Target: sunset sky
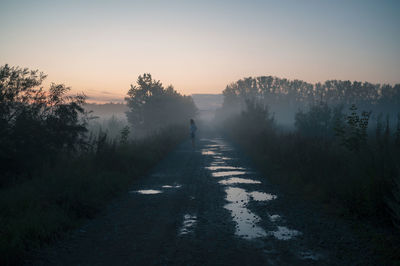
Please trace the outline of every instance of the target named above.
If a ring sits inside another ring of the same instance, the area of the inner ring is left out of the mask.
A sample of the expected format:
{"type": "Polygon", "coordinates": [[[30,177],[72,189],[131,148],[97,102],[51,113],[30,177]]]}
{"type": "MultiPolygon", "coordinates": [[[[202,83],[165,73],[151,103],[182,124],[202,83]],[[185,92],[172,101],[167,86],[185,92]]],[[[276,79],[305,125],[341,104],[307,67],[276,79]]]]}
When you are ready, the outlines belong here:
{"type": "Polygon", "coordinates": [[[149,72],[165,85],[172,84],[180,92],[185,94],[200,93],[221,93],[227,84],[247,76],[271,75],[314,82],[336,79],[367,81],[374,83],[400,83],[400,1],[298,1],[116,1],[17,1],[0,1],[0,64],[38,69],[48,74],[48,82],[64,83],[77,91],[83,91],[96,101],[122,100],[131,83],[135,83],[138,75],[149,72]]]}

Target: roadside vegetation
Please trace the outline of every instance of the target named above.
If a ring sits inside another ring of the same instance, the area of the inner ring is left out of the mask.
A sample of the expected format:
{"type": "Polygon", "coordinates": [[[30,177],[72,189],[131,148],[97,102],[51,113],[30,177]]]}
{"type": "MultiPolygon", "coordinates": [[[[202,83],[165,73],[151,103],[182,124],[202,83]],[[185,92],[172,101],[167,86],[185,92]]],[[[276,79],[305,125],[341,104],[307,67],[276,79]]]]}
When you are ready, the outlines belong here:
{"type": "MultiPolygon", "coordinates": [[[[195,113],[196,109],[193,103],[192,107],[193,112],[174,120],[173,116],[165,123],[147,130],[146,134],[134,124],[126,124],[114,118],[101,125],[93,126],[93,118],[85,109],[85,95],[68,95],[69,88],[61,84],[52,84],[48,90],[43,89],[41,85],[46,76],[41,72],[5,65],[0,68],[0,247],[0,265],[21,264],[29,252],[53,241],[72,229],[76,228],[86,220],[94,217],[110,200],[121,192],[127,190],[134,180],[144,174],[187,136],[186,127],[181,122],[195,113]]],[[[190,99],[169,89],[176,102],[185,102],[186,105],[175,103],[176,110],[186,111],[190,99]]],[[[146,90],[154,87],[150,77],[146,90]]],[[[134,101],[136,96],[131,94],[127,100],[134,101]]],[[[146,99],[149,103],[152,98],[149,94],[146,99]]],[[[147,107],[146,102],[142,101],[142,107],[147,107]]],[[[138,84],[137,91],[144,89],[138,84]]],[[[146,115],[146,110],[141,110],[141,114],[146,115]]],[[[169,110],[163,109],[164,116],[169,110]]],[[[159,88],[161,83],[155,82],[159,88]]]]}
{"type": "MultiPolygon", "coordinates": [[[[302,197],[319,203],[338,216],[343,216],[355,221],[356,229],[365,240],[375,242],[378,252],[389,262],[400,261],[400,236],[398,232],[400,222],[400,86],[380,85],[370,85],[366,83],[337,81],[324,84],[308,85],[299,81],[272,82],[275,92],[269,90],[263,81],[271,79],[265,78],[249,78],[250,82],[240,81],[227,87],[224,92],[225,98],[224,105],[217,115],[218,123],[225,134],[245,150],[259,167],[273,182],[302,197]],[[297,106],[297,110],[291,113],[293,124],[283,126],[270,109],[269,104],[283,109],[287,104],[297,106]],[[339,98],[343,95],[352,95],[353,98],[339,98]],[[336,89],[331,87],[331,83],[340,85],[336,89]]],[[[282,81],[281,79],[271,78],[276,81],[282,81]]]]}

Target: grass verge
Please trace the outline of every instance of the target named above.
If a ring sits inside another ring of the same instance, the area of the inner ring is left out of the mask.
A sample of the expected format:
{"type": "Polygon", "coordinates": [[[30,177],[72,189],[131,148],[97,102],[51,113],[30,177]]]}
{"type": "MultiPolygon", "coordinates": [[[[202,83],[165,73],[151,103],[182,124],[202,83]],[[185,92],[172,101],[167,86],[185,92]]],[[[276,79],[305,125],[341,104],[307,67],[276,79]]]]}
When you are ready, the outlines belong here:
{"type": "Polygon", "coordinates": [[[142,139],[122,144],[118,144],[105,141],[97,144],[97,148],[90,152],[86,152],[76,157],[63,156],[58,159],[55,165],[44,168],[41,174],[0,189],[0,265],[6,265],[22,264],[28,252],[51,242],[70,230],[76,228],[89,218],[93,218],[104,206],[108,202],[119,193],[124,190],[137,178],[145,173],[186,137],[185,128],[171,127],[142,139]]]}
{"type": "Polygon", "coordinates": [[[322,204],[331,213],[349,220],[349,224],[358,226],[354,230],[361,240],[372,244],[380,260],[386,264],[400,264],[400,234],[397,228],[392,224],[392,217],[386,201],[393,194],[392,179],[397,177],[400,158],[397,148],[386,146],[379,146],[372,141],[357,154],[338,145],[333,139],[327,139],[303,136],[296,133],[279,133],[272,123],[268,124],[264,119],[257,120],[245,113],[225,122],[223,129],[224,134],[243,149],[252,159],[258,169],[264,173],[273,183],[278,184],[285,190],[297,195],[301,198],[322,204]]]}

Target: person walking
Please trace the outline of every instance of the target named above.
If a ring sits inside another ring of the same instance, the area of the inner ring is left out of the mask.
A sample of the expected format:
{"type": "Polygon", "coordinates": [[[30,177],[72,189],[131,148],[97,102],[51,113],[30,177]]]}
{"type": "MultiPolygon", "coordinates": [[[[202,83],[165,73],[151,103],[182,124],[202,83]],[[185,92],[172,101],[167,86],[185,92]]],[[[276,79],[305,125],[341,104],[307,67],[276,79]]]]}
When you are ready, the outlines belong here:
{"type": "Polygon", "coordinates": [[[195,148],[195,136],[197,129],[197,127],[193,119],[190,119],[190,135],[192,143],[192,147],[195,148]]]}

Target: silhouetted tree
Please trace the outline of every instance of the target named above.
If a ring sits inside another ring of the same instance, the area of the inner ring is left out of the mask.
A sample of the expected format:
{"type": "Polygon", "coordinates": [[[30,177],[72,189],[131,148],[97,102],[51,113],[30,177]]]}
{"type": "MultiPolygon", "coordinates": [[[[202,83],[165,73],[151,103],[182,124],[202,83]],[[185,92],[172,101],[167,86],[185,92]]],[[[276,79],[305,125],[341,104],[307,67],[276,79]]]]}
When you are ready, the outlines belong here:
{"type": "Polygon", "coordinates": [[[196,107],[191,97],[182,95],[180,94],[171,86],[164,88],[161,82],[156,80],[153,80],[151,74],[144,74],[143,76],[139,76],[137,82],[137,86],[131,85],[131,87],[126,98],[128,108],[127,117],[133,128],[133,132],[138,135],[150,132],[172,124],[185,123],[196,114],[196,107]]]}
{"type": "Polygon", "coordinates": [[[40,86],[46,77],[43,73],[36,70],[30,70],[26,68],[12,67],[6,64],[0,67],[0,168],[3,178],[8,172],[11,176],[17,171],[29,174],[33,172],[46,160],[53,158],[61,151],[73,151],[85,144],[84,136],[86,132],[86,118],[83,106],[85,99],[84,95],[69,96],[65,94],[71,89],[63,85],[52,84],[47,92],[40,86]]]}
{"type": "Polygon", "coordinates": [[[321,83],[312,84],[299,80],[291,80],[279,78],[271,76],[263,76],[254,78],[250,77],[239,80],[237,82],[229,84],[223,92],[224,96],[224,104],[218,115],[222,117],[228,117],[230,112],[236,113],[246,109],[245,101],[249,99],[268,105],[275,114],[277,119],[281,121],[291,121],[297,109],[306,109],[309,105],[315,106],[320,102],[324,102],[331,106],[344,105],[346,108],[355,103],[360,109],[367,110],[371,110],[377,113],[381,112],[386,113],[396,113],[400,111],[400,84],[392,85],[373,84],[366,82],[331,80],[321,83]]]}
{"type": "Polygon", "coordinates": [[[350,108],[350,114],[346,117],[345,122],[342,127],[335,128],[336,132],[336,136],[340,138],[341,144],[349,150],[359,152],[362,146],[366,144],[367,140],[367,132],[369,120],[371,112],[363,111],[360,116],[357,111],[358,111],[357,107],[353,104],[350,108]]]}
{"type": "Polygon", "coordinates": [[[334,124],[332,112],[331,108],[325,103],[321,102],[320,104],[310,106],[309,110],[306,112],[300,111],[296,113],[295,118],[295,126],[298,131],[299,132],[304,135],[311,136],[316,136],[325,137],[331,134],[332,125],[334,124]]]}

